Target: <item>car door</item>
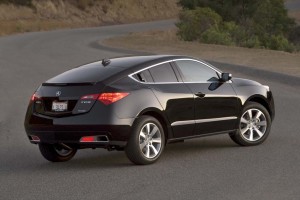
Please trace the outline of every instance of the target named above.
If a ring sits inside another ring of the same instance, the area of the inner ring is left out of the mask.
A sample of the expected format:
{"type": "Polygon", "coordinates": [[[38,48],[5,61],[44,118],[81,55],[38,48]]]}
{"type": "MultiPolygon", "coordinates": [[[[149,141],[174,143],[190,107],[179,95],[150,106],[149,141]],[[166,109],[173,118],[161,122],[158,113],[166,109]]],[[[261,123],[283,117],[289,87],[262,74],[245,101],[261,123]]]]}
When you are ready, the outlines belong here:
{"type": "Polygon", "coordinates": [[[169,62],[165,62],[151,67],[149,69],[145,70],[138,74],[140,80],[149,86],[153,91],[155,95],[159,101],[164,110],[165,115],[168,119],[173,131],[173,137],[177,138],[190,136],[194,134],[195,123],[194,118],[194,97],[189,88],[184,84],[180,78],[175,75],[174,69],[169,62]],[[181,122],[186,122],[183,124],[179,123],[181,122]]]}
{"type": "Polygon", "coordinates": [[[236,129],[237,120],[238,112],[238,100],[236,95],[231,85],[231,81],[225,82],[219,81],[220,72],[218,72],[213,68],[207,64],[203,62],[190,59],[185,60],[179,60],[175,61],[177,67],[182,77],[183,81],[188,87],[194,95],[195,115],[195,120],[196,124],[195,129],[195,135],[203,134],[207,134],[221,132],[236,129]]]}

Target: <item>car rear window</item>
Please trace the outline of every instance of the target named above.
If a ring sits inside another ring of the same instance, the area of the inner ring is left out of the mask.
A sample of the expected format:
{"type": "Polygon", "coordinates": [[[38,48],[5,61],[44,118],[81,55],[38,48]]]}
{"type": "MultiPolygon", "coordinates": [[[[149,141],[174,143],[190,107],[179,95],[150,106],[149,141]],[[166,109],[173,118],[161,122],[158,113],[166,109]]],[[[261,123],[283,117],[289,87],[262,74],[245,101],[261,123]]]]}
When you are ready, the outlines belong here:
{"type": "Polygon", "coordinates": [[[72,69],[52,78],[45,83],[92,83],[101,81],[106,79],[115,74],[124,70],[124,68],[118,67],[113,67],[109,66],[105,67],[100,63],[102,62],[98,62],[89,64],[76,68],[72,69]]]}

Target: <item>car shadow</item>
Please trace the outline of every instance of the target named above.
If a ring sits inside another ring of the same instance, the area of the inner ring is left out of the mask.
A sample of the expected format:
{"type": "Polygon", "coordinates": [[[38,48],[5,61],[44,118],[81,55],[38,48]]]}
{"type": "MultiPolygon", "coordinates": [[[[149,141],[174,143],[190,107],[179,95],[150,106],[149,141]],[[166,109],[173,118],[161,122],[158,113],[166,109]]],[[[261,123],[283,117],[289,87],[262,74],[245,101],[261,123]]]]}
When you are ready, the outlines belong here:
{"type": "MultiPolygon", "coordinates": [[[[45,161],[38,166],[39,170],[59,170],[80,169],[107,168],[113,169],[114,168],[126,168],[136,166],[128,160],[126,156],[124,151],[119,151],[109,152],[99,149],[101,150],[95,150],[95,152],[89,152],[89,150],[82,150],[86,152],[78,152],[79,155],[76,155],[71,161],[58,163],[53,163],[45,161]]],[[[193,140],[189,140],[184,142],[168,144],[165,149],[162,155],[163,159],[159,160],[164,162],[171,159],[172,160],[175,158],[179,160],[188,156],[193,156],[193,154],[197,154],[202,153],[214,151],[215,152],[222,151],[225,149],[230,149],[239,147],[239,146],[230,141],[225,141],[221,139],[214,140],[210,139],[197,139],[193,140]]]]}

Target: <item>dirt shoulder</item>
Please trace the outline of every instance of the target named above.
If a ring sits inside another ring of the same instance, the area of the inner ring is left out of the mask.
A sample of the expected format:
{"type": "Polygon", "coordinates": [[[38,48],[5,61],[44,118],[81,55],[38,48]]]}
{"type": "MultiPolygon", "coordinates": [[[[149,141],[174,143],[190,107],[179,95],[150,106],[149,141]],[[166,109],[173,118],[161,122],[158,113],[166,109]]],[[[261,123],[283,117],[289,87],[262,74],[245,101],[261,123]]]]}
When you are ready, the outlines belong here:
{"type": "Polygon", "coordinates": [[[112,47],[142,51],[159,54],[180,54],[187,55],[207,60],[211,60],[219,62],[253,67],[269,71],[272,71],[289,75],[300,77],[300,53],[290,53],[278,51],[259,49],[252,49],[237,47],[207,44],[203,44],[196,42],[190,42],[180,41],[176,36],[176,29],[165,31],[154,31],[137,33],[133,33],[123,37],[111,38],[101,42],[102,45],[110,46],[112,47]]]}

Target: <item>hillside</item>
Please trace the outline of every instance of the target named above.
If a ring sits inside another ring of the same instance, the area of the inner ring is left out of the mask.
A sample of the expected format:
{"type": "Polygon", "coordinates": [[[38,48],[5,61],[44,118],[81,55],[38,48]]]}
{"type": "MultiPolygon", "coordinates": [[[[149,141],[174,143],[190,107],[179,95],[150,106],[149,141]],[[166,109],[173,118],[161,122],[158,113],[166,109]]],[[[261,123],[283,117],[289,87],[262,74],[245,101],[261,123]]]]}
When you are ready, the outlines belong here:
{"type": "Polygon", "coordinates": [[[11,4],[0,4],[0,35],[6,35],[16,33],[33,31],[48,30],[63,28],[87,27],[111,24],[130,23],[137,22],[173,18],[177,17],[179,9],[176,3],[176,0],[154,0],[150,1],[146,0],[97,0],[95,1],[89,0],[32,0],[32,6],[18,6],[11,4]]]}

